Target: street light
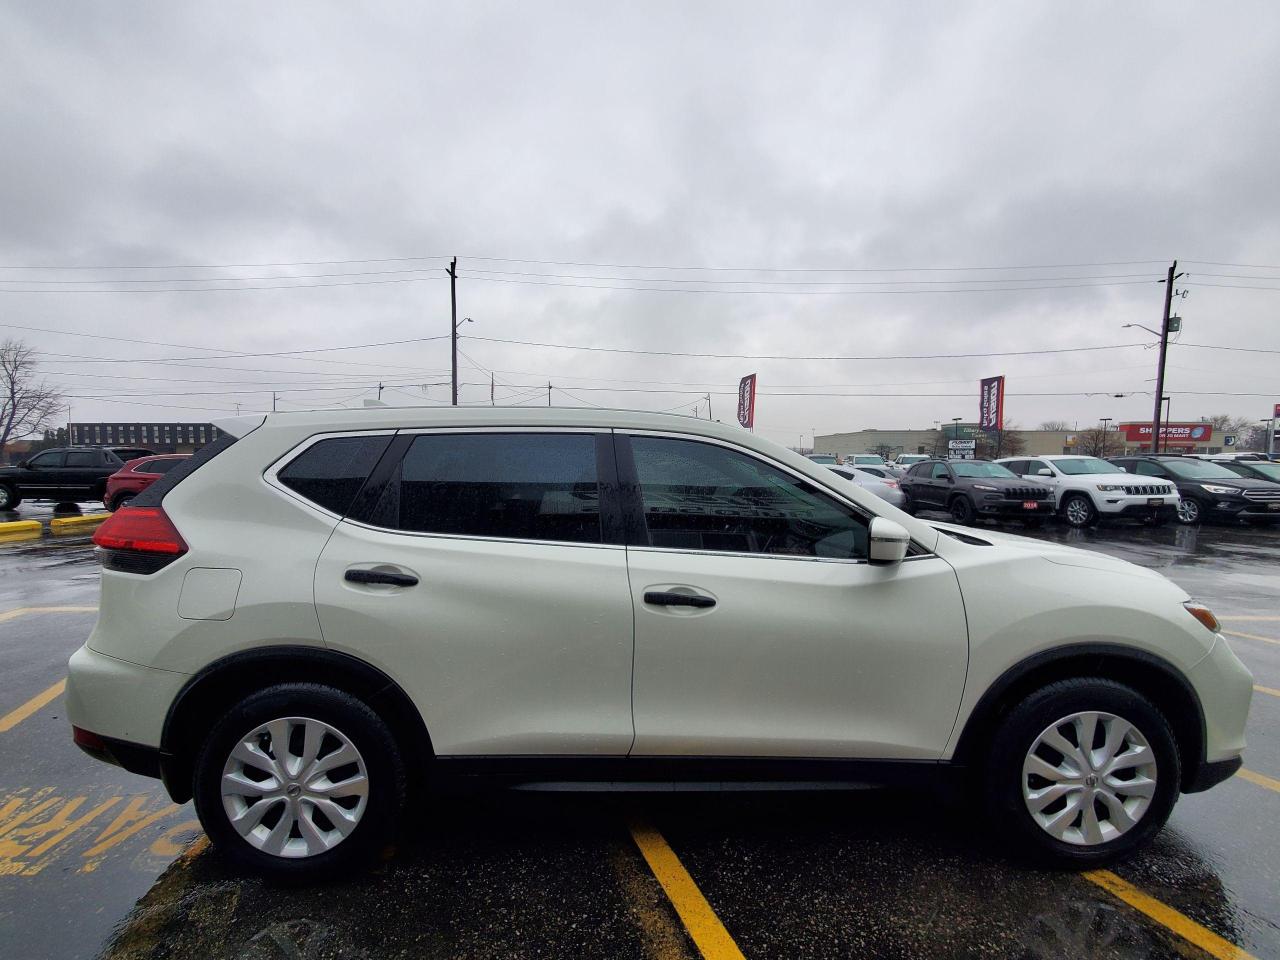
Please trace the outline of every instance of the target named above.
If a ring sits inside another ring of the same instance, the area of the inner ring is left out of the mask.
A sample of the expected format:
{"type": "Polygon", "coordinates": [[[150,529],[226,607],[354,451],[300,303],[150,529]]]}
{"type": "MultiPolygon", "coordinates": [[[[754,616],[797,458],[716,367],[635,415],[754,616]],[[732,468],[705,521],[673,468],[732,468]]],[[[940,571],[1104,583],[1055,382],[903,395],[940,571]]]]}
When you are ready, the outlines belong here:
{"type": "Polygon", "coordinates": [[[951,418],[954,425],[953,434],[954,434],[953,439],[958,440],[959,436],[958,429],[959,431],[959,425],[963,419],[963,417],[951,418]]]}
{"type": "Polygon", "coordinates": [[[1276,418],[1264,418],[1258,422],[1268,425],[1267,442],[1266,450],[1268,457],[1272,456],[1276,425],[1276,418]]]}

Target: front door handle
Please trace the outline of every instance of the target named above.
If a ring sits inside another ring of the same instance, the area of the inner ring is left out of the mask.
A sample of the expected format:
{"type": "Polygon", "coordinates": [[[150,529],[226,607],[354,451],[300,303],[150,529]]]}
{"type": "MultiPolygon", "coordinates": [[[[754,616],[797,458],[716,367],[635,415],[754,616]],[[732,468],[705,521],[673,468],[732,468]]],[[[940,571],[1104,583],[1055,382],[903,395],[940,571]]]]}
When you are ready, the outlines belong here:
{"type": "Polygon", "coordinates": [[[419,582],[418,577],[409,574],[362,569],[350,569],[345,572],[344,577],[346,581],[365,584],[383,584],[404,587],[416,586],[419,582]]]}
{"type": "Polygon", "coordinates": [[[698,608],[708,608],[716,606],[716,600],[710,597],[705,596],[671,592],[650,591],[644,594],[644,600],[646,604],[666,606],[684,606],[698,608]]]}

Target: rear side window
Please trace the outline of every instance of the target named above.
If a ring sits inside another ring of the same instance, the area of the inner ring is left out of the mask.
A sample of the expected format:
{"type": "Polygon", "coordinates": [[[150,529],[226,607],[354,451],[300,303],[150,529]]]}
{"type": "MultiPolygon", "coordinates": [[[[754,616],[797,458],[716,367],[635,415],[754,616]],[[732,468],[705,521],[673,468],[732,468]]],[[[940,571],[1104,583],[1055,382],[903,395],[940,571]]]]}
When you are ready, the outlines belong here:
{"type": "Polygon", "coordinates": [[[339,515],[344,515],[392,439],[390,435],[328,438],[314,443],[277,473],[276,478],[283,485],[306,499],[339,515]]]}
{"type": "Polygon", "coordinates": [[[560,542],[601,543],[600,497],[594,436],[587,434],[426,434],[415,438],[365,522],[388,528],[411,532],[560,542]]]}
{"type": "Polygon", "coordinates": [[[149,462],[135,468],[135,472],[150,474],[165,474],[183,461],[179,459],[163,459],[149,462]]]}
{"type": "Polygon", "coordinates": [[[763,461],[713,444],[666,438],[633,437],[631,441],[643,505],[648,544],[659,548],[852,559],[867,557],[868,529],[865,521],[809,484],[763,461]]]}
{"type": "Polygon", "coordinates": [[[103,464],[104,459],[98,451],[71,451],[66,454],[65,466],[70,467],[81,467],[98,466],[103,464]]]}

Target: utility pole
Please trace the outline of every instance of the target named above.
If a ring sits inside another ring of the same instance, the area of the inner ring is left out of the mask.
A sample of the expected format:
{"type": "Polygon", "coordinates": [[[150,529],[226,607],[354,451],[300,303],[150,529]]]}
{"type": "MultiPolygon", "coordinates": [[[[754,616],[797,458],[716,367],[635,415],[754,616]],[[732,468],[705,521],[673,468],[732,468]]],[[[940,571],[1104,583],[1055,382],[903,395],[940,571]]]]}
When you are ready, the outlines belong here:
{"type": "Polygon", "coordinates": [[[491,370],[491,387],[490,392],[491,406],[495,406],[495,376],[491,370]]]}
{"type": "Polygon", "coordinates": [[[456,270],[457,258],[453,257],[450,265],[447,269],[450,279],[451,311],[451,357],[452,379],[452,406],[458,406],[458,376],[457,343],[456,298],[456,270]]]}
{"type": "Polygon", "coordinates": [[[1169,331],[1171,306],[1174,290],[1174,282],[1177,277],[1177,262],[1175,259],[1168,270],[1161,328],[1161,333],[1152,426],[1152,453],[1160,452],[1160,435],[1166,359],[1169,331]]]}
{"type": "Polygon", "coordinates": [[[547,406],[551,408],[552,402],[552,385],[549,381],[547,391],[548,389],[548,397],[547,406]]]}
{"type": "Polygon", "coordinates": [[[381,397],[384,387],[383,383],[380,381],[377,386],[377,400],[380,401],[381,397]]]}
{"type": "Polygon", "coordinates": [[[706,394],[706,398],[708,405],[708,420],[711,421],[712,419],[711,404],[711,395],[709,392],[706,394]]]}
{"type": "Polygon", "coordinates": [[[277,394],[274,390],[272,393],[272,411],[275,412],[277,411],[277,394]]]}

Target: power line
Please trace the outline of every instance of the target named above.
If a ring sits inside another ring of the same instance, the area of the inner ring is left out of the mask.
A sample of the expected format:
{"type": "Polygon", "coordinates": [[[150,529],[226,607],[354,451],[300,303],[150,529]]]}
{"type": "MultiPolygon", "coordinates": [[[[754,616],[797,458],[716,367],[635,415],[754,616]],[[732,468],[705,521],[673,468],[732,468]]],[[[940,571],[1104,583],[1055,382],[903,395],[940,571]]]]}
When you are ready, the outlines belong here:
{"type": "Polygon", "coordinates": [[[1148,346],[1140,343],[1100,345],[1095,346],[983,352],[975,353],[847,356],[755,355],[653,350],[590,346],[478,336],[468,336],[469,340],[525,346],[584,351],[659,356],[724,359],[798,361],[869,361],[976,358],[1041,355],[1087,352],[1148,346]]]}
{"type": "MultiPolygon", "coordinates": [[[[438,281],[441,277],[401,277],[392,279],[353,281],[341,281],[334,283],[314,283],[225,287],[167,287],[148,289],[22,289],[0,288],[0,293],[17,294],[73,294],[77,295],[106,294],[132,294],[236,292],[289,289],[308,289],[332,287],[358,286],[438,281]]],[[[23,283],[21,279],[5,279],[5,283],[23,283]]]]}
{"type": "MultiPolygon", "coordinates": [[[[170,363],[174,362],[219,359],[240,359],[264,357],[290,357],[299,355],[401,345],[447,339],[447,335],[440,335],[374,343],[354,344],[321,348],[307,348],[292,350],[264,352],[238,352],[188,357],[134,358],[95,358],[41,351],[36,351],[45,356],[78,358],[82,362],[123,363],[170,363]]],[[[51,333],[64,333],[69,335],[139,344],[203,350],[216,350],[220,348],[187,345],[137,339],[26,327],[0,322],[0,326],[51,333]]],[[[325,361],[337,362],[350,366],[350,361],[325,361]]],[[[384,367],[386,364],[362,364],[384,367]]]]}
{"type": "Polygon", "coordinates": [[[701,294],[743,295],[808,296],[846,296],[871,295],[973,293],[1077,289],[1153,283],[1160,282],[1155,280],[1132,280],[1010,287],[954,288],[891,290],[731,290],[726,289],[642,286],[627,286],[612,284],[585,284],[483,276],[472,273],[467,275],[469,279],[485,282],[605,290],[701,294]]]}
{"type": "Polygon", "coordinates": [[[466,276],[473,279],[492,279],[506,276],[557,279],[657,283],[697,283],[723,285],[814,286],[858,286],[972,284],[989,284],[997,282],[1020,283],[1035,283],[1140,278],[1154,282],[1160,278],[1155,273],[1085,275],[1054,277],[1011,277],[994,280],[989,278],[909,279],[859,280],[793,280],[739,279],[725,280],[701,278],[692,279],[631,277],[590,274],[565,274],[483,270],[467,272],[466,276]]]}
{"type": "Polygon", "coordinates": [[[81,265],[35,266],[0,265],[1,270],[34,271],[95,271],[104,272],[114,270],[217,269],[236,269],[307,266],[337,266],[355,264],[407,262],[433,260],[448,260],[449,256],[415,256],[409,257],[352,259],[342,260],[317,260],[223,264],[174,264],[152,265],[105,265],[97,266],[81,265]]]}
{"type": "Polygon", "coordinates": [[[11,279],[3,282],[45,285],[100,285],[116,283],[138,284],[189,283],[217,283],[340,278],[362,276],[400,275],[440,270],[436,267],[424,267],[413,269],[310,274],[286,274],[246,277],[180,277],[131,279],[123,278],[111,278],[79,280],[11,279]]]}
{"type": "Polygon", "coordinates": [[[472,261],[616,269],[723,272],[818,273],[860,273],[1006,271],[1032,269],[1070,269],[1115,266],[1132,266],[1164,263],[1164,259],[1106,261],[1085,263],[1001,265],[886,267],[844,267],[822,268],[772,267],[716,267],[691,265],[626,264],[468,256],[463,259],[472,261]]]}

